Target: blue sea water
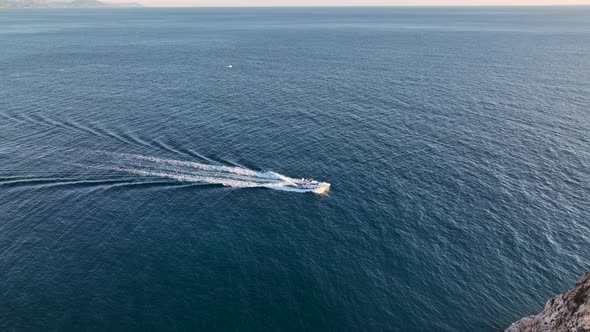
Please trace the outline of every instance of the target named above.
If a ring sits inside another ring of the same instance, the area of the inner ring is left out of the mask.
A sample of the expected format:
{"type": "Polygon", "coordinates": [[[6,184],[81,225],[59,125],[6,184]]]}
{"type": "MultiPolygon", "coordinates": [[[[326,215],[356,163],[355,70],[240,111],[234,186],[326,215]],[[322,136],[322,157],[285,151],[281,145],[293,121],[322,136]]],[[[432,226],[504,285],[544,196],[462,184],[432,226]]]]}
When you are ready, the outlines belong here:
{"type": "Polygon", "coordinates": [[[8,10],[0,12],[0,330],[24,331],[35,330],[291,330],[498,331],[521,317],[538,312],[549,297],[570,287],[590,265],[590,7],[488,8],[335,8],[8,10]],[[246,187],[266,170],[294,178],[311,177],[333,184],[328,196],[246,187]]]}

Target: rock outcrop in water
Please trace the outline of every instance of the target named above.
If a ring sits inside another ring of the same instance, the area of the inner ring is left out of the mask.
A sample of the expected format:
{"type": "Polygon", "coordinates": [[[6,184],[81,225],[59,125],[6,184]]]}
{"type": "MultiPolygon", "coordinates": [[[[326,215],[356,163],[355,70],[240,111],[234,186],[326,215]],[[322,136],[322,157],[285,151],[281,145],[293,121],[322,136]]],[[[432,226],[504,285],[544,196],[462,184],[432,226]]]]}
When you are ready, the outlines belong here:
{"type": "Polygon", "coordinates": [[[547,302],[543,311],[537,315],[524,318],[512,324],[505,332],[581,332],[590,332],[590,273],[586,273],[576,284],[575,288],[553,298],[547,302]]]}

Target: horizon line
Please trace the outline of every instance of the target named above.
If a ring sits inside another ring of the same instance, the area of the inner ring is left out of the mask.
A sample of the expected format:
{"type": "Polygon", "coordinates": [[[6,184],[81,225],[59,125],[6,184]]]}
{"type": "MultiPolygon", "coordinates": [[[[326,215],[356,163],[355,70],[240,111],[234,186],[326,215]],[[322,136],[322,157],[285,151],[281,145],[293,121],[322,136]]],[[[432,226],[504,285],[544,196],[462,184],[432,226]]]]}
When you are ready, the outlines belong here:
{"type": "MultiPolygon", "coordinates": [[[[335,5],[306,5],[302,6],[292,5],[257,5],[245,6],[223,5],[214,6],[202,5],[186,5],[170,6],[148,5],[137,2],[129,1],[128,3],[133,3],[141,5],[136,7],[132,6],[127,7],[123,6],[101,7],[57,7],[53,8],[49,7],[0,7],[0,10],[5,10],[24,9],[26,10],[37,9],[124,9],[157,8],[209,8],[213,9],[218,8],[240,8],[244,9],[249,8],[517,8],[521,7],[532,8],[563,7],[590,7],[590,3],[584,4],[518,4],[514,5],[498,4],[466,4],[459,5],[455,4],[421,5],[335,5]]],[[[109,5],[126,4],[121,3],[105,1],[100,1],[109,5]]]]}
{"type": "MultiPolygon", "coordinates": [[[[590,7],[590,2],[586,4],[518,4],[514,5],[496,4],[466,4],[459,5],[455,4],[427,5],[345,5],[307,5],[303,6],[291,5],[257,5],[245,6],[223,5],[214,6],[202,5],[189,5],[169,6],[147,5],[135,2],[143,6],[134,8],[213,8],[275,8],[279,7],[284,8],[347,8],[351,7],[362,8],[377,8],[392,7],[403,8],[428,7],[432,8],[443,7],[509,7],[590,7]]],[[[105,3],[110,4],[118,4],[115,2],[102,1],[105,3]]],[[[132,8],[130,7],[119,7],[122,8],[132,8]]]]}

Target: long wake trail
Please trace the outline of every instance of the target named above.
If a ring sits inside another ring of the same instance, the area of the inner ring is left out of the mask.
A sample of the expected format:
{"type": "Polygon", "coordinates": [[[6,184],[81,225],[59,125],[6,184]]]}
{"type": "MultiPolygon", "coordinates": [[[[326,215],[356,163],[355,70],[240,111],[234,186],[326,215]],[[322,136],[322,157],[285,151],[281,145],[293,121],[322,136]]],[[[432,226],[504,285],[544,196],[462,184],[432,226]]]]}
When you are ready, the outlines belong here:
{"type": "Polygon", "coordinates": [[[277,190],[297,192],[317,192],[317,190],[302,188],[298,184],[301,180],[289,177],[270,171],[257,171],[242,167],[207,164],[196,162],[162,158],[151,156],[117,153],[103,153],[106,157],[98,161],[88,162],[78,165],[87,167],[126,173],[143,177],[162,178],[184,183],[214,184],[237,188],[267,188],[277,190]]]}

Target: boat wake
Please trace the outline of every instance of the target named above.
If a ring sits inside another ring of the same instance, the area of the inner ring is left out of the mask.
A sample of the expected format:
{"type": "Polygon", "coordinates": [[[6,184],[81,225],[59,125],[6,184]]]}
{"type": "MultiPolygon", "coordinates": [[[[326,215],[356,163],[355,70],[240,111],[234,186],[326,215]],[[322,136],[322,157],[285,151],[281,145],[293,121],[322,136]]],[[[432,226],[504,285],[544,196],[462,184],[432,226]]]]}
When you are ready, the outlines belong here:
{"type": "Polygon", "coordinates": [[[206,164],[195,162],[161,158],[152,156],[114,153],[108,153],[112,158],[107,158],[99,162],[87,163],[82,164],[87,167],[127,173],[144,177],[164,178],[185,183],[191,183],[214,184],[238,188],[265,188],[284,191],[297,192],[310,192],[318,194],[327,194],[331,184],[308,179],[297,179],[289,177],[270,171],[257,171],[242,167],[206,164]]]}

